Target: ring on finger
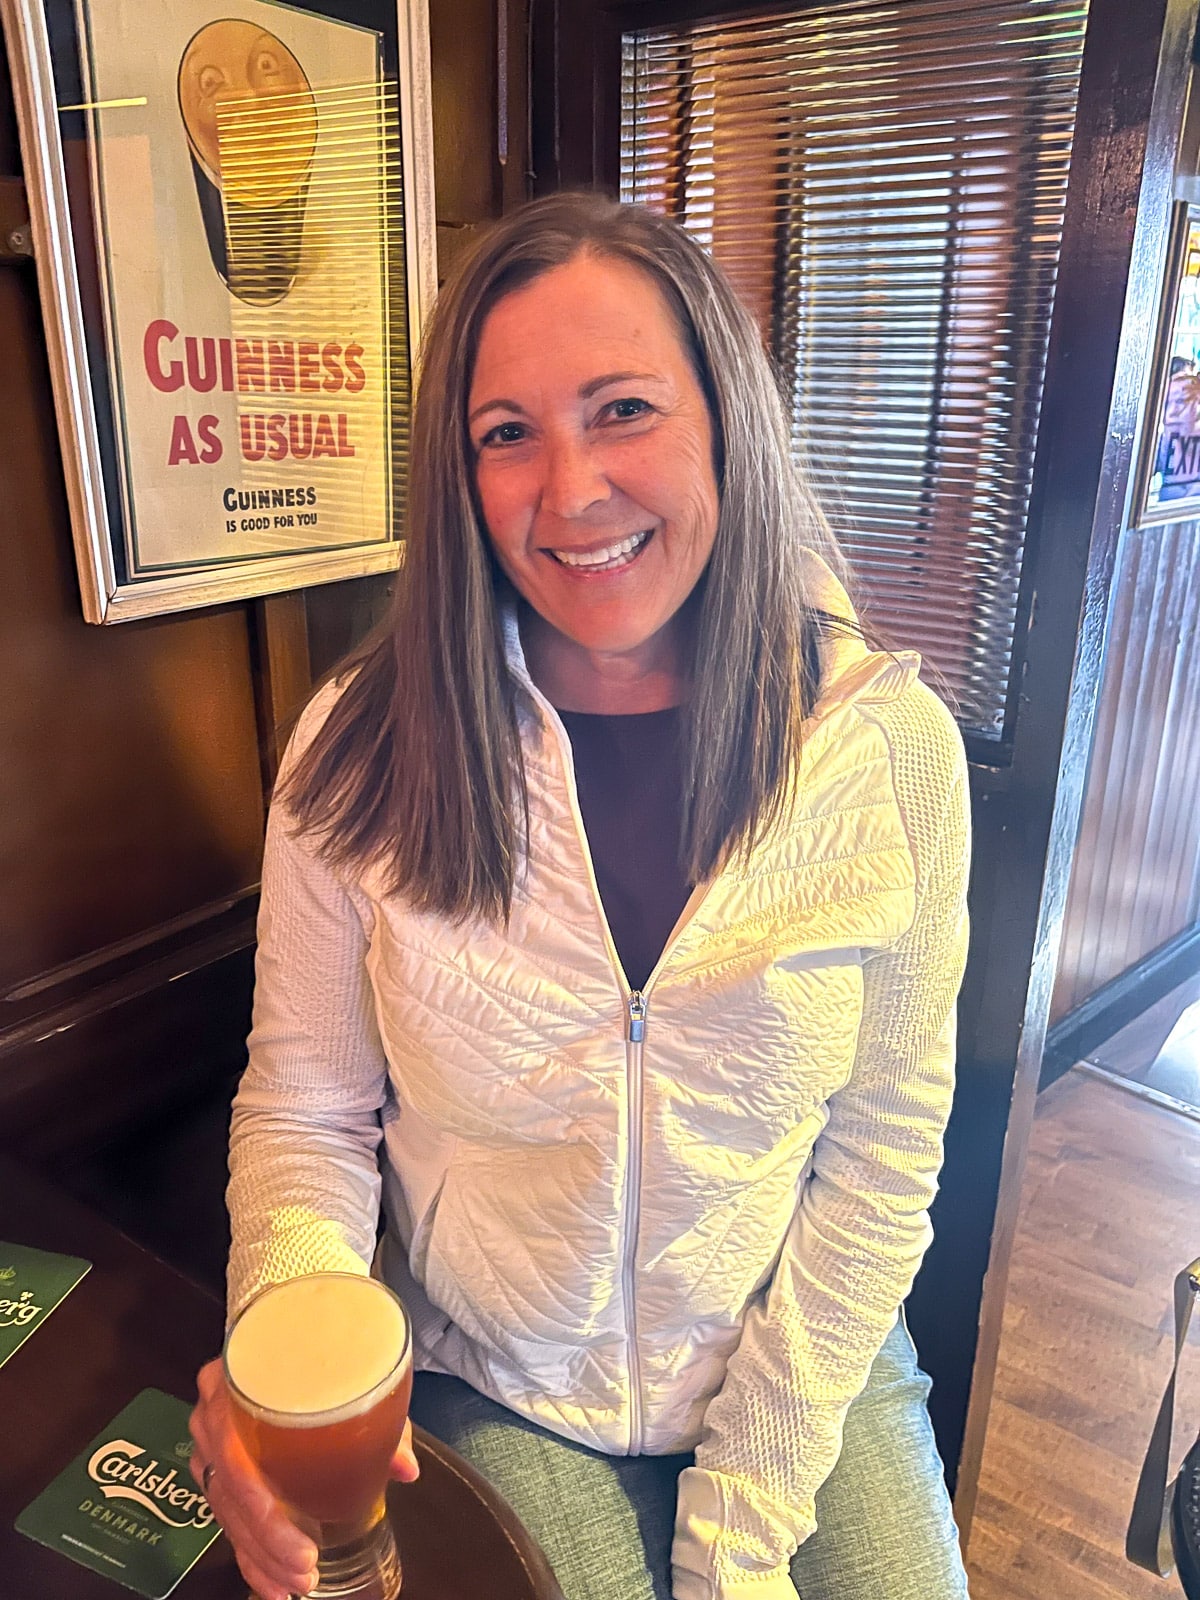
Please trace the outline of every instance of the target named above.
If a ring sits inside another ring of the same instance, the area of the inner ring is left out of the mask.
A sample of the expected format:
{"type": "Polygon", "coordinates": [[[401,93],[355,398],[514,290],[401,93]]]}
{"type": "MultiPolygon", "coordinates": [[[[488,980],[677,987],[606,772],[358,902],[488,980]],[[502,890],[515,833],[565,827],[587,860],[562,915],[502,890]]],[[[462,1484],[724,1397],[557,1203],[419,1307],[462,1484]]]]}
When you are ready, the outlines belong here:
{"type": "Polygon", "coordinates": [[[216,1464],[212,1461],[208,1461],[204,1467],[201,1476],[202,1491],[207,1499],[211,1481],[216,1469],[216,1464]]]}

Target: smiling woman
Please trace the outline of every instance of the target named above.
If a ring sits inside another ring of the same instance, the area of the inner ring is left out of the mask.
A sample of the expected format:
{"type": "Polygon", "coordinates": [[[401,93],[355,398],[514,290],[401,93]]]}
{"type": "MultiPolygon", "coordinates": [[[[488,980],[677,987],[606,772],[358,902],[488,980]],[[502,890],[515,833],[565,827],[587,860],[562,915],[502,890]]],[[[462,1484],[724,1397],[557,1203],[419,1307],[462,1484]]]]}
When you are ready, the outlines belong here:
{"type": "MultiPolygon", "coordinates": [[[[912,1345],[898,1312],[924,1251],[951,1089],[955,998],[965,954],[967,810],[964,754],[951,718],[917,678],[915,658],[871,651],[855,621],[824,521],[789,459],[786,417],[753,324],[701,248],[661,216],[569,194],[539,202],[502,221],[442,294],[427,345],[415,415],[409,545],[392,620],[313,700],[290,746],[267,832],[254,1030],[231,1137],[232,1309],[268,1280],[321,1269],[377,1270],[402,1297],[413,1321],[416,1417],[492,1476],[545,1546],[569,1600],[859,1600],[964,1600],[965,1581],[912,1345]]],[[[303,1583],[312,1550],[236,1451],[218,1371],[208,1368],[194,1422],[248,1580],[269,1600],[303,1583]]]]}
{"type": "Polygon", "coordinates": [[[679,851],[690,881],[700,882],[777,817],[821,675],[821,633],[856,626],[845,598],[821,609],[821,574],[847,582],[845,563],[811,494],[789,459],[789,426],[755,325],[710,259],[675,224],[644,210],[566,194],[523,209],[499,224],[441,293],[426,345],[414,433],[407,554],[394,617],[342,670],[344,688],[325,727],[296,763],[288,797],[301,823],[325,833],[332,860],[377,857],[417,906],[451,916],[509,914],[525,810],[525,777],[503,629],[506,614],[518,619],[523,651],[547,651],[565,710],[607,705],[605,683],[633,682],[624,712],[680,704],[684,775],[679,851]],[[529,603],[506,612],[538,571],[561,579],[560,606],[586,616],[582,586],[567,587],[566,569],[643,533],[652,535],[625,588],[596,585],[595,638],[582,641],[529,603]],[[515,533],[533,496],[559,529],[557,550],[515,533]],[[392,763],[382,745],[364,744],[353,730],[386,727],[407,758],[392,763]],[[633,474],[627,485],[600,467],[615,452],[633,474]],[[572,431],[564,430],[563,407],[574,406],[572,431]],[[614,508],[628,521],[603,524],[614,508]],[[667,432],[675,447],[654,448],[667,432]]]}

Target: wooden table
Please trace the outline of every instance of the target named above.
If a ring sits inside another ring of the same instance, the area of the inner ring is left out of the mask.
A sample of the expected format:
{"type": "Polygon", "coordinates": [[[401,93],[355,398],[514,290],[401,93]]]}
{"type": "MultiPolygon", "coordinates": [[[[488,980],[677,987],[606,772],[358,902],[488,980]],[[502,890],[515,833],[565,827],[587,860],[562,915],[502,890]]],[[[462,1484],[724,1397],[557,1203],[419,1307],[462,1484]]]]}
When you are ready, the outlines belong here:
{"type": "MultiPolygon", "coordinates": [[[[88,1259],[93,1269],[1,1369],[0,1381],[0,1593],[15,1600],[117,1600],[131,1592],[16,1533],[13,1520],[129,1401],[148,1385],[191,1400],[196,1370],[221,1347],[223,1312],[214,1298],[93,1213],[7,1160],[0,1159],[0,1239],[88,1259]]],[[[404,1600],[562,1600],[543,1555],[508,1506],[458,1455],[418,1430],[415,1441],[423,1475],[415,1485],[392,1487],[389,1504],[405,1571],[404,1600]]],[[[247,1600],[228,1542],[220,1538],[173,1592],[181,1600],[247,1600]]]]}

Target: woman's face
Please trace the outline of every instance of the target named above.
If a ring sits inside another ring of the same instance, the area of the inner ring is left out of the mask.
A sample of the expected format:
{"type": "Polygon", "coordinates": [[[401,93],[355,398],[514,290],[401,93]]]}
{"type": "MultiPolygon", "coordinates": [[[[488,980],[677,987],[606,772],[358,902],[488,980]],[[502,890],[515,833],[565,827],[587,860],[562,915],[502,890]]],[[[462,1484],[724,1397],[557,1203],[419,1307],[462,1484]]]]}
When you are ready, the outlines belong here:
{"type": "Polygon", "coordinates": [[[478,496],[496,557],[518,592],[556,633],[587,656],[634,655],[645,647],[661,655],[663,636],[709,562],[717,525],[719,498],[713,463],[713,432],[706,402],[669,307],[652,278],[622,261],[583,254],[500,300],[483,324],[467,409],[478,496]]]}

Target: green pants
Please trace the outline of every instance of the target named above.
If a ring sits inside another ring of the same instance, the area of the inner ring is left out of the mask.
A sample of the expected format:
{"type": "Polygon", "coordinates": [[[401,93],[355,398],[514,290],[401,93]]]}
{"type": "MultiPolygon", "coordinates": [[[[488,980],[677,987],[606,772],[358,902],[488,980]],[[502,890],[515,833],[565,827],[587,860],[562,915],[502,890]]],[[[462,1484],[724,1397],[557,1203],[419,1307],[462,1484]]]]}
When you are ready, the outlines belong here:
{"type": "MultiPolygon", "coordinates": [[[[545,1551],[567,1600],[668,1600],[677,1477],[692,1457],[610,1457],[559,1438],[483,1396],[459,1379],[419,1373],[414,1384],[413,1420],[463,1454],[503,1494],[545,1551]]],[[[967,1600],[967,1585],[951,1510],[925,1404],[929,1388],[902,1320],[882,1347],[865,1389],[849,1410],[839,1464],[815,1497],[818,1527],[793,1558],[791,1575],[802,1600],[967,1600]]]]}

